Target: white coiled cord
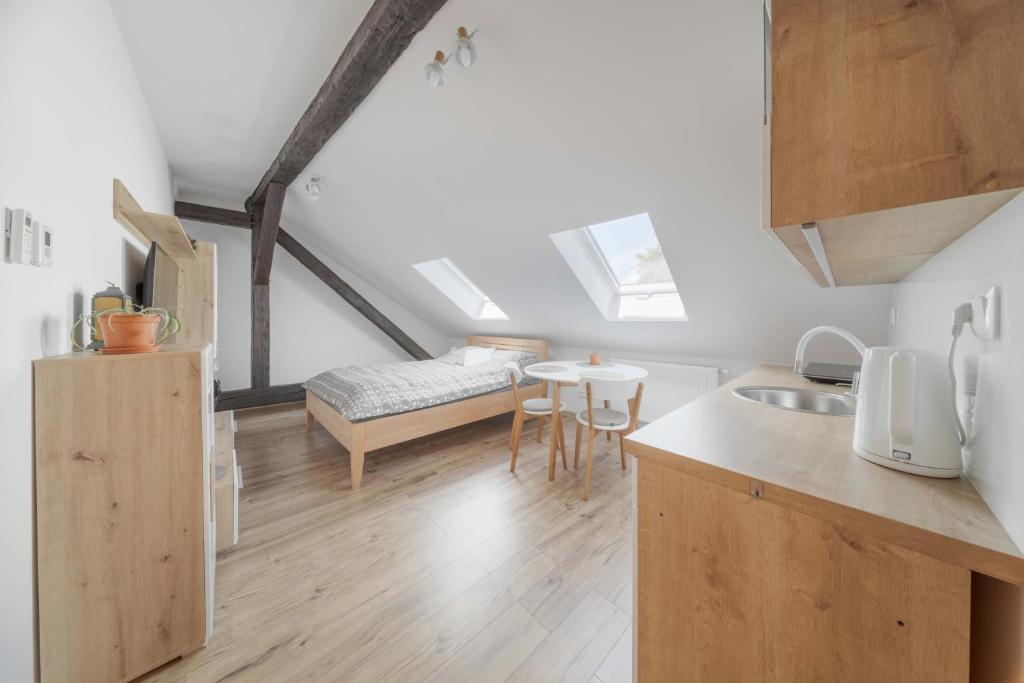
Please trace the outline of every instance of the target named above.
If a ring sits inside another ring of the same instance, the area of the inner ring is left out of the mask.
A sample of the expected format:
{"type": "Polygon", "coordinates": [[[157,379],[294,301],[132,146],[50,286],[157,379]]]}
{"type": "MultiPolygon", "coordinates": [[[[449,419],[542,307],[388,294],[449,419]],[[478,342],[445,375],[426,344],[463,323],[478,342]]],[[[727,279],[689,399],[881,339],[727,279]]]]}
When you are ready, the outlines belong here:
{"type": "Polygon", "coordinates": [[[963,449],[967,444],[967,434],[961,418],[957,402],[958,392],[954,360],[958,340],[965,324],[971,323],[973,318],[972,307],[970,303],[964,303],[954,309],[951,332],[952,336],[948,360],[948,370],[951,381],[951,397],[953,411],[955,418],[959,442],[963,449]]]}
{"type": "Polygon", "coordinates": [[[966,447],[967,443],[967,436],[958,407],[957,399],[958,395],[957,382],[954,363],[955,352],[959,336],[958,334],[954,334],[950,347],[948,362],[948,369],[951,380],[951,396],[953,412],[955,417],[956,424],[959,442],[961,447],[966,447]]]}

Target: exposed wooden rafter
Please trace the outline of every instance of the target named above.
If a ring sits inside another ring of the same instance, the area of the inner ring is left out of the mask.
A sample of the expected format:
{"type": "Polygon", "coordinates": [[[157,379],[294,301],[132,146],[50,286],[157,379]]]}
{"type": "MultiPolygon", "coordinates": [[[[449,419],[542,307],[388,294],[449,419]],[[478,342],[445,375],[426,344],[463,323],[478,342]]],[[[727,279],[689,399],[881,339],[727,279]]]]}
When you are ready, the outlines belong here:
{"type": "Polygon", "coordinates": [[[446,0],[376,0],[351,38],[332,70],[250,197],[244,202],[247,210],[264,201],[271,183],[291,184],[370,92],[407,47],[418,32],[422,30],[446,0]]]}
{"type": "Polygon", "coordinates": [[[251,362],[250,366],[251,376],[251,387],[256,390],[270,386],[270,315],[269,284],[256,284],[255,279],[256,260],[260,245],[260,236],[262,228],[263,204],[253,206],[251,229],[251,259],[253,279],[251,283],[251,362]]]}
{"type": "Polygon", "coordinates": [[[431,355],[414,341],[330,268],[282,228],[277,235],[277,243],[281,246],[361,314],[386,334],[404,350],[418,360],[432,359],[431,355]]]}
{"type": "Polygon", "coordinates": [[[253,192],[245,202],[246,213],[176,201],[175,210],[177,217],[251,228],[251,388],[234,396],[223,395],[217,406],[244,407],[237,401],[246,401],[248,405],[267,405],[278,401],[275,387],[269,387],[270,331],[269,281],[275,243],[279,244],[415,359],[430,359],[428,353],[307,249],[279,227],[285,190],[355,110],[446,0],[376,0],[352,36],[332,70],[253,192]]]}
{"type": "Polygon", "coordinates": [[[265,203],[263,205],[258,238],[254,244],[254,260],[252,274],[254,285],[268,285],[272,263],[274,248],[280,221],[285,193],[287,186],[277,182],[271,182],[268,187],[265,203]]]}
{"type": "Polygon", "coordinates": [[[221,225],[246,228],[251,228],[251,220],[249,214],[245,212],[180,201],[175,201],[173,210],[178,218],[221,225]]]}
{"type": "MultiPolygon", "coordinates": [[[[418,360],[429,360],[432,356],[407,335],[328,266],[285,230],[279,227],[277,232],[276,243],[281,246],[349,304],[380,329],[405,351],[418,360]]],[[[182,205],[178,203],[175,207],[177,215],[181,218],[237,227],[252,228],[255,223],[246,213],[195,204],[182,205]]],[[[253,244],[257,243],[254,237],[253,244]]]]}
{"type": "Polygon", "coordinates": [[[247,389],[224,391],[217,398],[215,409],[217,411],[231,410],[303,401],[305,400],[305,391],[301,384],[289,384],[272,386],[256,389],[247,389]]]}

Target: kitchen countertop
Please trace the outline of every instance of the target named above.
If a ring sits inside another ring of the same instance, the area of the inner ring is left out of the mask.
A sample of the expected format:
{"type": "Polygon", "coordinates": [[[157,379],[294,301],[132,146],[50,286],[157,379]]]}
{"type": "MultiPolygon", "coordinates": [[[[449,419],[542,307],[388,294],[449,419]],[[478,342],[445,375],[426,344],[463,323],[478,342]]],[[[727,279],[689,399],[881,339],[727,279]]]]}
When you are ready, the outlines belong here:
{"type": "Polygon", "coordinates": [[[744,400],[730,393],[734,387],[755,385],[803,388],[841,393],[847,388],[811,383],[784,366],[763,365],[638,430],[626,438],[626,450],[632,454],[745,493],[761,488],[760,498],[912,550],[1019,585],[1024,585],[1024,557],[966,477],[949,480],[928,478],[884,468],[859,457],[852,449],[853,418],[801,413],[744,400]]]}

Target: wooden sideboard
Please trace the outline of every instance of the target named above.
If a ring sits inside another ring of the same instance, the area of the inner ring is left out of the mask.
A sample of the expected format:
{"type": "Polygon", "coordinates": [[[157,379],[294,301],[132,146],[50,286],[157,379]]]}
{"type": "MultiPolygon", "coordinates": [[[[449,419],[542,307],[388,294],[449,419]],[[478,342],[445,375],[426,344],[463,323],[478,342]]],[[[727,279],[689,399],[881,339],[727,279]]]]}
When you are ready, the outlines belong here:
{"type": "Polygon", "coordinates": [[[195,344],[166,347],[155,354],[103,355],[90,351],[34,361],[34,405],[40,676],[42,681],[127,681],[201,646],[211,634],[216,529],[213,496],[213,429],[212,346],[195,344]]]}
{"type": "Polygon", "coordinates": [[[204,645],[212,633],[215,553],[237,541],[237,505],[241,474],[234,457],[233,413],[214,414],[214,372],[216,360],[217,269],[215,244],[190,240],[176,218],[142,211],[120,180],[113,180],[113,216],[145,246],[156,243],[153,304],[175,311],[183,327],[158,353],[106,355],[91,351],[37,360],[33,362],[39,663],[41,681],[126,681],[204,645]]]}

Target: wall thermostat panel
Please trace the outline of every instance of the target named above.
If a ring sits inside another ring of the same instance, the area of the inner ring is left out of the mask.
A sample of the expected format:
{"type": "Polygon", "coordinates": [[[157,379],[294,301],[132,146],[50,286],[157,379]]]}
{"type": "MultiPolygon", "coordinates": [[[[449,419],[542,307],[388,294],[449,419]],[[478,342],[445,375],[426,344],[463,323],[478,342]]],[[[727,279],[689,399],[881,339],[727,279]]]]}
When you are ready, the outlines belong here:
{"type": "Polygon", "coordinates": [[[10,220],[5,230],[8,243],[8,260],[13,263],[30,264],[32,260],[32,243],[34,223],[30,212],[23,209],[13,209],[10,213],[10,220]]]}
{"type": "Polygon", "coordinates": [[[53,229],[49,226],[35,221],[33,225],[31,264],[38,266],[47,267],[52,267],[53,261],[53,229]]]}

